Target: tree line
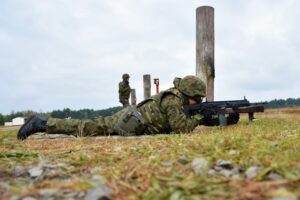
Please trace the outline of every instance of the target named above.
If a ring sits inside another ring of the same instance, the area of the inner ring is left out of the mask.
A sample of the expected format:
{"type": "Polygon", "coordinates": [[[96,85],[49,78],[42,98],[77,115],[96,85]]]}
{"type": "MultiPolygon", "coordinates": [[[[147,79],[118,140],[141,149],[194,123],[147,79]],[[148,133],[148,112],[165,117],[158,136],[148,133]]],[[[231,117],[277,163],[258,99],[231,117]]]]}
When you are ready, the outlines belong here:
{"type": "Polygon", "coordinates": [[[63,118],[82,119],[90,119],[101,116],[110,116],[114,114],[122,109],[122,107],[118,106],[120,107],[114,107],[106,109],[100,110],[86,109],[82,109],[77,111],[66,108],[62,110],[56,110],[52,111],[50,116],[54,118],[59,118],[63,119],[63,118]]]}
{"type": "Polygon", "coordinates": [[[98,110],[88,109],[72,110],[68,108],[64,108],[63,110],[55,110],[51,112],[40,112],[30,111],[16,112],[12,111],[9,115],[4,115],[0,114],[0,125],[4,125],[5,122],[8,122],[17,117],[21,117],[28,118],[33,115],[37,114],[49,117],[64,119],[64,118],[81,119],[90,119],[101,116],[110,116],[119,111],[123,108],[119,106],[117,107],[113,107],[106,109],[98,110]]]}
{"type": "Polygon", "coordinates": [[[269,101],[265,106],[265,108],[281,108],[292,107],[296,107],[300,106],[300,98],[290,98],[286,99],[277,99],[269,101]]]}
{"type": "MultiPolygon", "coordinates": [[[[55,111],[44,113],[46,112],[37,112],[29,110],[30,111],[16,112],[12,111],[9,115],[4,115],[0,114],[0,125],[4,125],[4,122],[8,122],[13,120],[11,119],[18,117],[22,117],[27,118],[35,114],[43,115],[49,117],[58,118],[65,119],[63,118],[82,119],[90,119],[101,116],[110,116],[119,111],[123,108],[119,106],[100,110],[86,109],[77,110],[72,110],[68,108],[64,108],[63,110],[53,110],[55,111]]],[[[265,108],[278,108],[293,107],[300,106],[300,98],[289,98],[287,99],[277,99],[269,101],[265,106],[265,108]]]]}

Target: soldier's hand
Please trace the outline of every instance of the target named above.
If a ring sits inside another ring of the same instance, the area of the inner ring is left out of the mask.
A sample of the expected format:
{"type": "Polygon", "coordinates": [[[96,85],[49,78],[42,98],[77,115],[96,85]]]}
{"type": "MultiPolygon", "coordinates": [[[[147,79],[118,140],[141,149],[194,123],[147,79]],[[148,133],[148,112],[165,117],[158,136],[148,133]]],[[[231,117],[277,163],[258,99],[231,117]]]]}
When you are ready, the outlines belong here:
{"type": "Polygon", "coordinates": [[[203,117],[202,115],[198,113],[199,114],[192,115],[194,116],[190,117],[198,121],[199,124],[201,124],[203,117]]]}

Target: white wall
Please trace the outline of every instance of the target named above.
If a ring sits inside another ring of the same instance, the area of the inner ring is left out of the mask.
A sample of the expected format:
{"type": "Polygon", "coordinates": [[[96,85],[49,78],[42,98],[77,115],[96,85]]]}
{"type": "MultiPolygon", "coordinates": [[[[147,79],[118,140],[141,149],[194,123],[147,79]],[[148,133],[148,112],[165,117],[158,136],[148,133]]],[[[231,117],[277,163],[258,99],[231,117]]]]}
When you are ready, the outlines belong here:
{"type": "Polygon", "coordinates": [[[8,126],[22,125],[26,122],[25,121],[23,117],[19,117],[12,119],[12,122],[5,122],[5,124],[3,125],[8,126]]]}
{"type": "Polygon", "coordinates": [[[23,125],[24,123],[24,118],[22,117],[16,117],[18,118],[14,118],[12,121],[12,124],[15,125],[23,125]]]}
{"type": "Polygon", "coordinates": [[[11,122],[5,122],[4,126],[12,126],[14,124],[11,122]]]}

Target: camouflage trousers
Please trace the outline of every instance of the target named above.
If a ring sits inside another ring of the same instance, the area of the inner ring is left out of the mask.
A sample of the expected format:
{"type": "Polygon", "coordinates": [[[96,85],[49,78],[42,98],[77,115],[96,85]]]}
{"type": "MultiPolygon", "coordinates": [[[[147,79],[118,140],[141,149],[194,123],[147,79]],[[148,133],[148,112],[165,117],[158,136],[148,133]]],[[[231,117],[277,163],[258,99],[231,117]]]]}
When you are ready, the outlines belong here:
{"type": "Polygon", "coordinates": [[[124,109],[111,116],[105,117],[98,117],[94,119],[87,120],[69,119],[65,119],[49,118],[47,122],[47,130],[46,132],[50,134],[62,134],[73,135],[77,137],[94,136],[100,136],[115,135],[117,134],[114,129],[114,126],[118,120],[120,116],[124,113],[126,109],[124,109]]]}

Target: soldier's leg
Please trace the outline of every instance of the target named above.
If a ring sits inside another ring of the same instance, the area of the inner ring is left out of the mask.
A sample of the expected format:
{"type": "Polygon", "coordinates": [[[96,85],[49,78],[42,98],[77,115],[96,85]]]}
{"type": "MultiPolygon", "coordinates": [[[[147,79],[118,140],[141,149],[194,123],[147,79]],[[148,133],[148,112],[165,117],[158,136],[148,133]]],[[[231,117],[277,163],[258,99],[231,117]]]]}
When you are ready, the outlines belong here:
{"type": "Polygon", "coordinates": [[[129,100],[125,99],[124,99],[122,103],[123,103],[123,108],[125,108],[129,106],[129,100]]]}
{"type": "Polygon", "coordinates": [[[98,117],[94,119],[88,120],[65,119],[58,119],[52,118],[48,119],[47,126],[47,130],[46,132],[50,134],[64,134],[73,135],[77,137],[94,136],[101,136],[112,135],[116,134],[113,128],[119,117],[124,111],[122,110],[112,116],[106,117],[98,117]]]}
{"type": "Polygon", "coordinates": [[[33,116],[22,126],[18,132],[17,137],[18,139],[23,140],[27,138],[28,136],[37,132],[46,132],[50,134],[65,134],[77,136],[86,136],[107,135],[114,134],[114,126],[120,116],[125,111],[122,110],[112,116],[108,117],[99,117],[95,119],[91,120],[62,119],[51,118],[47,119],[37,116],[33,116]]]}
{"type": "Polygon", "coordinates": [[[90,120],[86,120],[82,121],[80,132],[79,136],[88,136],[113,135],[117,135],[117,133],[115,131],[114,127],[117,122],[119,118],[126,110],[127,109],[124,109],[120,111],[111,116],[105,117],[100,117],[90,120]]]}
{"type": "Polygon", "coordinates": [[[91,136],[104,135],[108,135],[113,134],[113,130],[106,126],[105,122],[104,117],[99,117],[91,120],[87,120],[65,119],[60,119],[50,118],[47,123],[47,131],[45,131],[49,134],[62,134],[73,135],[77,137],[91,136]]]}
{"type": "Polygon", "coordinates": [[[82,124],[82,128],[79,136],[83,137],[86,136],[104,136],[113,135],[114,133],[113,127],[106,123],[108,117],[100,117],[90,120],[84,120],[82,124]]]}
{"type": "Polygon", "coordinates": [[[46,132],[49,134],[63,134],[72,135],[76,136],[76,137],[80,135],[82,127],[82,120],[72,119],[65,119],[49,118],[47,122],[47,127],[46,132]]]}

